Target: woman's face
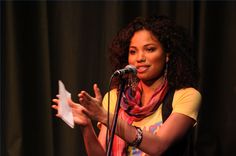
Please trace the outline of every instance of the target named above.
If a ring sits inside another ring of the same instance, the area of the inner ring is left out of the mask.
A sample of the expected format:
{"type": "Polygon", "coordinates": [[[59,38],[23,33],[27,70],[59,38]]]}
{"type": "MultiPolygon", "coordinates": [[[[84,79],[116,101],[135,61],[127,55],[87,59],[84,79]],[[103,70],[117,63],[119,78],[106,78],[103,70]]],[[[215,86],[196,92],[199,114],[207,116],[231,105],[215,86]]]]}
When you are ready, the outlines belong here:
{"type": "Polygon", "coordinates": [[[158,79],[163,76],[165,64],[168,60],[168,58],[161,45],[157,38],[149,31],[144,29],[139,31],[135,32],[131,40],[129,48],[128,63],[135,66],[137,70],[137,76],[140,80],[145,81],[154,81],[158,79]]]}

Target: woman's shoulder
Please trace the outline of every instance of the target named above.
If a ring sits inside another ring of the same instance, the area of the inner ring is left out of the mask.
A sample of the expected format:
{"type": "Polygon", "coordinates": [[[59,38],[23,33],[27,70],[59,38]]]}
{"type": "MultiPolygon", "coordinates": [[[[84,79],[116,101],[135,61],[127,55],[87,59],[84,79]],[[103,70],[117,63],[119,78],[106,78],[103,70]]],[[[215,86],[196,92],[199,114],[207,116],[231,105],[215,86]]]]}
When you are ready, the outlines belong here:
{"type": "Polygon", "coordinates": [[[175,91],[174,97],[182,98],[187,97],[194,97],[202,99],[201,98],[201,93],[196,89],[192,87],[187,87],[189,88],[183,88],[175,91]]]}
{"type": "Polygon", "coordinates": [[[189,87],[190,88],[187,88],[176,90],[174,96],[172,105],[173,107],[173,112],[176,112],[184,114],[191,117],[192,118],[196,120],[197,118],[198,113],[201,103],[201,95],[199,91],[197,89],[189,87]]]}

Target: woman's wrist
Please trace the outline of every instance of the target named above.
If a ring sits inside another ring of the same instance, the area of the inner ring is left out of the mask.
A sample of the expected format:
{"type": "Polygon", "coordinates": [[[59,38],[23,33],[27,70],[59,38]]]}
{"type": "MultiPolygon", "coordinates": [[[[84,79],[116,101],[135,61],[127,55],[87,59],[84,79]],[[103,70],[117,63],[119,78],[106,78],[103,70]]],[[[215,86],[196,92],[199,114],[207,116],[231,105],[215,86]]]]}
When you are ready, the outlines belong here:
{"type": "Polygon", "coordinates": [[[135,147],[139,147],[140,143],[141,144],[143,137],[143,133],[141,128],[134,126],[136,130],[136,134],[135,139],[133,142],[129,143],[129,145],[135,147]]]}
{"type": "Polygon", "coordinates": [[[107,125],[108,115],[107,111],[104,110],[103,113],[101,113],[100,117],[99,115],[98,121],[104,124],[105,125],[107,125]]]}
{"type": "Polygon", "coordinates": [[[79,124],[79,126],[82,130],[90,127],[93,127],[92,122],[89,118],[86,124],[79,124]]]}

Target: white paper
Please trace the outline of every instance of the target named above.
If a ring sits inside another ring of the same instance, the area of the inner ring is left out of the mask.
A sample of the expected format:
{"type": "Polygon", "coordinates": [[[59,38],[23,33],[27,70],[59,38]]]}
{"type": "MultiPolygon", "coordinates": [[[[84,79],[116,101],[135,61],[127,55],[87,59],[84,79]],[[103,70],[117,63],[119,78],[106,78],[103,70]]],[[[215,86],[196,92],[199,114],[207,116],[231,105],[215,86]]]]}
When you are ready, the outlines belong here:
{"type": "Polygon", "coordinates": [[[59,100],[58,109],[58,113],[62,120],[72,128],[74,128],[74,121],[72,112],[71,108],[68,103],[68,98],[71,98],[71,94],[66,90],[64,85],[62,81],[60,80],[58,81],[59,87],[59,100]]]}

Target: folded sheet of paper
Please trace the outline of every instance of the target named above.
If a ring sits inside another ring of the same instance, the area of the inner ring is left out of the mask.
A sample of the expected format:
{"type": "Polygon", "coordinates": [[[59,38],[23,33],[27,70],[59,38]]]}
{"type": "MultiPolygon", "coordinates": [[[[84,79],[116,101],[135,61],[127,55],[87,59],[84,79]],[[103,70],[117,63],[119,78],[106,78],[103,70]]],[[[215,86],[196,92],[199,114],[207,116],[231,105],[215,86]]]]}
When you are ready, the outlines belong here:
{"type": "Polygon", "coordinates": [[[60,80],[58,81],[59,87],[59,100],[58,109],[58,113],[62,120],[72,128],[74,128],[74,123],[72,111],[69,105],[67,100],[69,99],[67,98],[71,98],[71,94],[66,90],[64,85],[62,81],[60,80]]]}

